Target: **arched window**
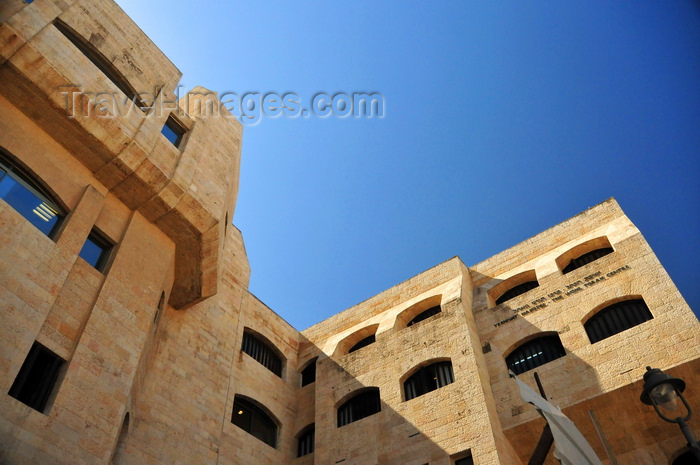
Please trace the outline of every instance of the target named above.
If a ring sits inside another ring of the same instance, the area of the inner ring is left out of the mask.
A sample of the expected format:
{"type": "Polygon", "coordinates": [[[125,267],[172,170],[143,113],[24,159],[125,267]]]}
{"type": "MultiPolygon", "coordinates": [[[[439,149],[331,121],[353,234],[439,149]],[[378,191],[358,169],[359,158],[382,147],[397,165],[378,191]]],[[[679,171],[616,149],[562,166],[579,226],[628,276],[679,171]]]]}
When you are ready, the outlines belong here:
{"type": "Polygon", "coordinates": [[[276,447],[278,434],[278,424],[269,414],[260,407],[248,399],[241,396],[235,395],[231,422],[235,425],[274,448],[276,447]]]}
{"type": "Polygon", "coordinates": [[[407,326],[411,326],[424,320],[441,312],[441,307],[438,305],[425,310],[417,315],[407,323],[407,326]]]}
{"type": "Polygon", "coordinates": [[[47,191],[27,172],[0,152],[0,197],[37,228],[49,237],[53,237],[65,215],[63,210],[47,191]]]}
{"type": "Polygon", "coordinates": [[[495,286],[488,291],[489,297],[493,300],[494,305],[498,305],[539,286],[535,271],[536,270],[529,270],[507,278],[495,286]]]}
{"type": "Polygon", "coordinates": [[[506,363],[509,369],[517,375],[545,364],[549,362],[564,356],[566,353],[558,335],[556,334],[551,334],[532,339],[520,345],[506,357],[506,363]]]}
{"type": "Polygon", "coordinates": [[[348,353],[351,353],[369,345],[375,342],[376,342],[376,338],[374,334],[371,335],[361,340],[348,349],[348,353]]]}
{"type": "Polygon", "coordinates": [[[404,388],[405,400],[407,401],[424,394],[445,386],[454,382],[454,376],[451,361],[444,361],[431,364],[423,367],[419,369],[404,382],[404,388]]]}
{"type": "Polygon", "coordinates": [[[643,299],[631,299],[615,303],[602,309],[597,312],[584,323],[584,327],[591,343],[595,343],[652,319],[653,316],[643,299]]]}
{"type": "Polygon", "coordinates": [[[376,341],[376,332],[380,324],[372,324],[352,333],[339,342],[335,349],[334,353],[338,356],[347,354],[356,351],[373,343],[376,341]]]}
{"type": "Polygon", "coordinates": [[[572,259],[566,267],[562,271],[564,275],[572,271],[600,258],[613,252],[614,251],[612,247],[607,247],[603,248],[600,248],[583,254],[578,257],[572,259]]]}
{"type": "Polygon", "coordinates": [[[316,367],[317,357],[312,359],[301,372],[301,385],[302,387],[315,382],[316,378],[316,367]]]}
{"type": "Polygon", "coordinates": [[[534,280],[535,281],[530,281],[517,285],[503,293],[500,297],[495,300],[496,306],[502,303],[526,292],[539,286],[538,281],[534,280]]]}
{"type": "Polygon", "coordinates": [[[381,405],[379,388],[373,387],[361,391],[360,393],[355,395],[340,406],[337,412],[337,425],[340,427],[377,413],[381,411],[381,405]]]}
{"type": "Polygon", "coordinates": [[[242,351],[248,354],[279,377],[282,375],[282,358],[278,355],[276,350],[259,336],[253,334],[247,329],[243,333],[242,351]]]}
{"type": "Polygon", "coordinates": [[[315,448],[315,424],[312,423],[303,429],[298,436],[297,457],[301,457],[309,454],[313,452],[315,448]]]}

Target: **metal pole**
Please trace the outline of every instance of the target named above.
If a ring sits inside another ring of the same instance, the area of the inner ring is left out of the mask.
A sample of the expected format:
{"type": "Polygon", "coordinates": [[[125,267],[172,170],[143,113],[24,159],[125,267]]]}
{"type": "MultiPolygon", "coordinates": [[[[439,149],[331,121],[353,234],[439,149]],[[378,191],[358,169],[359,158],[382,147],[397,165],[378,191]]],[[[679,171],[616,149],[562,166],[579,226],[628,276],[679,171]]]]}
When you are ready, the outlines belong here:
{"type": "Polygon", "coordinates": [[[677,421],[690,447],[690,449],[693,453],[698,461],[700,461],[700,446],[694,436],[690,428],[683,418],[679,418],[675,421],[677,421]]]}

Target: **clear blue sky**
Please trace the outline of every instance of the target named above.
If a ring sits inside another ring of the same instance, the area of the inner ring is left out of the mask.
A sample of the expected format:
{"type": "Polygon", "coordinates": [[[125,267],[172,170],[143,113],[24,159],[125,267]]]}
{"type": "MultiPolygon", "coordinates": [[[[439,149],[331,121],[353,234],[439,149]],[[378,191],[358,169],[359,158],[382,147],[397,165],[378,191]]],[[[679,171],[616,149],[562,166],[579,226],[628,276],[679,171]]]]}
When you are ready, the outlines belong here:
{"type": "Polygon", "coordinates": [[[381,92],[386,104],[382,120],[328,117],[264,119],[244,131],[240,190],[234,222],[243,232],[252,271],[250,290],[298,329],[305,328],[458,254],[470,266],[613,196],[644,235],[693,309],[700,310],[700,287],[697,283],[700,258],[700,3],[694,0],[617,2],[603,1],[384,2],[372,1],[338,2],[320,1],[206,2],[117,0],[125,10],[182,71],[185,90],[200,85],[218,92],[296,92],[305,104],[317,92],[381,92]]]}

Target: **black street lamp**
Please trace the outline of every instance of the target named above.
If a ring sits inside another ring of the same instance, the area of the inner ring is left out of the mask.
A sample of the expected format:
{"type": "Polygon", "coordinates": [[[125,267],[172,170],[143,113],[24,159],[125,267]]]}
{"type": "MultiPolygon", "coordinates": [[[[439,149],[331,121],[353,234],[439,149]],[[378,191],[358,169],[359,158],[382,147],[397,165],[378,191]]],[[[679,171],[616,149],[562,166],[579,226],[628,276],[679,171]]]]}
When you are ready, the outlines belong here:
{"type": "Polygon", "coordinates": [[[679,378],[674,378],[659,369],[653,369],[647,365],[647,370],[643,377],[644,381],[643,391],[640,398],[641,402],[647,405],[653,405],[656,412],[662,419],[668,422],[678,424],[690,447],[697,460],[700,461],[700,446],[694,437],[690,428],[687,423],[692,416],[692,409],[682,393],[685,389],[686,385],[685,381],[679,378]],[[678,401],[679,397],[687,410],[687,415],[681,417],[681,412],[674,413],[678,408],[678,401]],[[666,416],[661,409],[665,410],[672,415],[676,415],[675,420],[666,416]]]}

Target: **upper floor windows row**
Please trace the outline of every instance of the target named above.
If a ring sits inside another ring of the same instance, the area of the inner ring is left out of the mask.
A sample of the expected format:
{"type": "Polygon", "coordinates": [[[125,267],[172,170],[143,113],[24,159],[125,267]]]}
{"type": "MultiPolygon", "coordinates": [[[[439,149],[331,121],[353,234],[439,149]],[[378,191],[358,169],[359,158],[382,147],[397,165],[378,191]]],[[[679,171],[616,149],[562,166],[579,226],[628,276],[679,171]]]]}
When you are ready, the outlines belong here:
{"type": "Polygon", "coordinates": [[[264,339],[262,335],[254,334],[247,327],[244,332],[241,350],[249,355],[276,375],[280,377],[282,376],[283,359],[278,350],[268,341],[264,339]]]}
{"type": "MultiPolygon", "coordinates": [[[[622,332],[654,318],[644,299],[633,297],[610,304],[593,311],[592,315],[582,324],[592,344],[622,332]]],[[[562,357],[567,354],[557,333],[546,333],[527,340],[520,344],[506,356],[506,363],[509,369],[517,375],[562,357]]]]}
{"type": "MultiPolygon", "coordinates": [[[[562,274],[566,274],[615,251],[606,237],[600,237],[578,245],[561,255],[555,260],[562,274]]],[[[490,289],[488,293],[490,298],[494,305],[498,305],[539,286],[535,271],[533,270],[528,270],[505,280],[490,289]]]]}

